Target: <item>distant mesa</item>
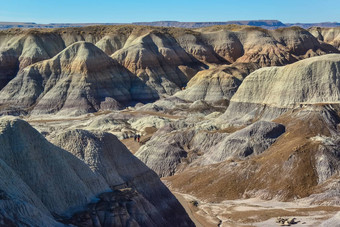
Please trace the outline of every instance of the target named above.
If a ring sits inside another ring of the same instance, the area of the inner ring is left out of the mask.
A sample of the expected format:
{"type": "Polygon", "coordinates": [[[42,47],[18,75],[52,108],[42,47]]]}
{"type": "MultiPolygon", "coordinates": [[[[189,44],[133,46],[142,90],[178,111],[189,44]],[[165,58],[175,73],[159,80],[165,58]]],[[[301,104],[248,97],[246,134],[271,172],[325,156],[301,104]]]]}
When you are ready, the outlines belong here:
{"type": "Polygon", "coordinates": [[[141,25],[155,26],[168,27],[173,27],[192,28],[196,28],[212,26],[219,25],[227,25],[231,24],[242,25],[256,26],[261,27],[268,29],[273,29],[282,27],[286,27],[288,26],[279,21],[275,20],[250,20],[248,21],[238,21],[216,22],[188,22],[170,21],[166,21],[144,22],[135,22],[132,24],[141,25]]]}
{"type": "MultiPolygon", "coordinates": [[[[203,22],[190,22],[168,21],[140,22],[134,22],[130,24],[137,25],[155,26],[164,27],[171,27],[194,28],[198,28],[219,25],[226,25],[230,24],[243,25],[255,26],[260,27],[267,29],[275,29],[285,27],[298,26],[306,29],[312,27],[335,27],[340,26],[340,23],[336,22],[331,22],[309,23],[283,23],[277,20],[243,20],[239,21],[203,22]]],[[[58,23],[42,24],[22,22],[0,22],[0,29],[19,28],[57,28],[74,27],[78,27],[98,25],[127,25],[131,23],[58,23]]]]}

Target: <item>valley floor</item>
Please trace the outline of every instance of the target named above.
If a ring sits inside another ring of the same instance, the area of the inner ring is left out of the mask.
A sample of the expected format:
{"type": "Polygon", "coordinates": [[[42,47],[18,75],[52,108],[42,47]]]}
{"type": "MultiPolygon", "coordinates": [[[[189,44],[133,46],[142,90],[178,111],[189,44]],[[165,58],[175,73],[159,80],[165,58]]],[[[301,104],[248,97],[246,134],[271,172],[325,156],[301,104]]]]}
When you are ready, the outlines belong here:
{"type": "Polygon", "coordinates": [[[211,203],[202,201],[195,197],[172,190],[172,192],[186,210],[190,217],[197,226],[219,226],[223,227],[242,226],[280,226],[276,222],[276,217],[296,218],[297,224],[291,225],[296,227],[303,226],[339,226],[340,220],[340,207],[332,206],[309,206],[302,201],[296,202],[281,202],[273,200],[267,201],[258,199],[230,200],[224,201],[220,203],[211,203]]]}

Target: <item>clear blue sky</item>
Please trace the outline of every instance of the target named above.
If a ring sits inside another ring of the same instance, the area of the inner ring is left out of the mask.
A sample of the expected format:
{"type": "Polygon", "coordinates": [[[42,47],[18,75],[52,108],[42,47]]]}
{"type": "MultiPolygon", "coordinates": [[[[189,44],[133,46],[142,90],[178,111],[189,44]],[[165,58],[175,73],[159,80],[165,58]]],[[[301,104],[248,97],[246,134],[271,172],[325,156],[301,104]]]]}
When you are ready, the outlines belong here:
{"type": "Polygon", "coordinates": [[[284,1],[264,0],[202,0],[171,0],[167,1],[157,0],[63,0],[0,0],[0,21],[51,23],[101,22],[116,23],[144,22],[164,20],[171,20],[191,22],[206,21],[252,20],[265,19],[275,19],[285,22],[318,22],[335,21],[340,22],[340,0],[288,0],[284,1]]]}

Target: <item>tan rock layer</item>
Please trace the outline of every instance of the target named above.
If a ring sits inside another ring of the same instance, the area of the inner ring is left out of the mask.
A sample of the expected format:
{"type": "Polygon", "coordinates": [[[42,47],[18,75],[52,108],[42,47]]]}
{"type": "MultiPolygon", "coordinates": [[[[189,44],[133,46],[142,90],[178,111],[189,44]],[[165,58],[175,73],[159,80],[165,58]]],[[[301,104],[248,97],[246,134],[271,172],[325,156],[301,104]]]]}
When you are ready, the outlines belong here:
{"type": "Polygon", "coordinates": [[[73,44],[51,59],[40,62],[27,67],[19,72],[17,76],[1,91],[1,103],[12,105],[25,109],[34,106],[33,110],[33,114],[48,113],[55,113],[63,110],[65,114],[69,113],[80,114],[97,111],[102,108],[113,107],[118,108],[121,104],[125,104],[135,99],[136,101],[151,100],[158,98],[158,95],[136,78],[128,71],[114,61],[92,43],[82,42],[78,42],[73,44]]]}

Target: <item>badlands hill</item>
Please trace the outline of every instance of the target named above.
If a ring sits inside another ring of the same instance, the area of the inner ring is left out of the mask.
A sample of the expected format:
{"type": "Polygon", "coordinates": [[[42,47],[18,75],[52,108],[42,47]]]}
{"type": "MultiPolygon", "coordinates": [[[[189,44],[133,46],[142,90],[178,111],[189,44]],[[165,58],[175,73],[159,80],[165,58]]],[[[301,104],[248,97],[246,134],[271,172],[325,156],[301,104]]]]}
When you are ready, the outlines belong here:
{"type": "Polygon", "coordinates": [[[15,106],[19,109],[25,109],[35,105],[32,111],[33,115],[35,113],[75,112],[75,114],[82,114],[95,111],[109,109],[118,109],[120,104],[126,104],[133,100],[155,100],[159,96],[135,77],[124,68],[118,65],[113,59],[109,57],[102,51],[91,43],[80,41],[71,45],[51,59],[40,62],[29,66],[21,70],[13,80],[1,91],[2,97],[2,102],[15,106]]]}
{"type": "Polygon", "coordinates": [[[319,104],[339,103],[340,97],[339,77],[340,73],[340,54],[331,54],[318,57],[309,58],[287,66],[279,67],[262,68],[254,72],[247,77],[231,100],[230,106],[222,117],[231,120],[231,118],[234,120],[246,121],[254,119],[259,119],[272,120],[279,116],[288,109],[293,109],[297,107],[319,104]]]}
{"type": "Polygon", "coordinates": [[[338,139],[340,134],[338,125],[340,121],[339,112],[340,108],[339,103],[340,54],[331,54],[322,56],[309,58],[286,66],[276,67],[268,67],[257,70],[246,77],[232,98],[226,112],[221,115],[213,113],[200,119],[189,116],[172,123],[158,130],[148,142],[137,151],[136,156],[161,176],[172,176],[165,179],[176,190],[211,201],[220,202],[226,199],[234,199],[254,197],[269,199],[289,200],[299,198],[307,198],[310,203],[327,205],[332,204],[339,205],[340,192],[338,182],[340,170],[339,146],[338,139]]]}
{"type": "MultiPolygon", "coordinates": [[[[286,201],[297,200],[301,203],[326,206],[325,210],[340,204],[339,177],[340,95],[339,85],[340,71],[339,28],[312,28],[308,30],[296,27],[267,30],[257,27],[230,25],[195,29],[165,28],[142,26],[101,26],[40,30],[9,30],[0,32],[0,115],[11,114],[20,115],[42,133],[40,134],[22,120],[6,117],[0,119],[0,136],[1,142],[0,163],[3,174],[1,213],[4,223],[22,222],[29,225],[46,225],[71,224],[80,226],[121,225],[131,226],[192,225],[182,207],[158,178],[163,180],[171,190],[185,194],[193,203],[189,206],[197,213],[220,212],[214,207],[227,199],[259,198],[286,201]],[[141,143],[135,142],[132,137],[136,134],[142,134],[141,143]],[[136,155],[131,154],[118,138],[136,155]]],[[[228,223],[229,211],[216,215],[228,223]]]]}
{"type": "Polygon", "coordinates": [[[188,89],[177,97],[194,101],[201,99],[212,101],[231,98],[245,77],[251,72],[261,67],[283,65],[314,56],[338,52],[338,28],[313,30],[309,31],[296,27],[268,30],[256,27],[232,25],[195,29],[165,28],[125,25],[127,26],[95,26],[91,27],[35,30],[22,30],[12,29],[0,32],[0,101],[1,112],[16,114],[21,113],[44,114],[55,113],[76,115],[111,108],[119,108],[139,102],[148,102],[174,94],[188,85],[188,89]]]}
{"type": "Polygon", "coordinates": [[[0,209],[2,226],[63,226],[67,224],[72,224],[78,226],[174,226],[194,226],[179,203],[166,187],[160,181],[155,173],[149,169],[129,152],[114,135],[106,133],[100,133],[94,134],[84,130],[67,131],[58,135],[54,139],[55,146],[49,142],[26,122],[12,117],[1,117],[0,122],[0,159],[1,171],[0,178],[1,198],[0,209]]]}

